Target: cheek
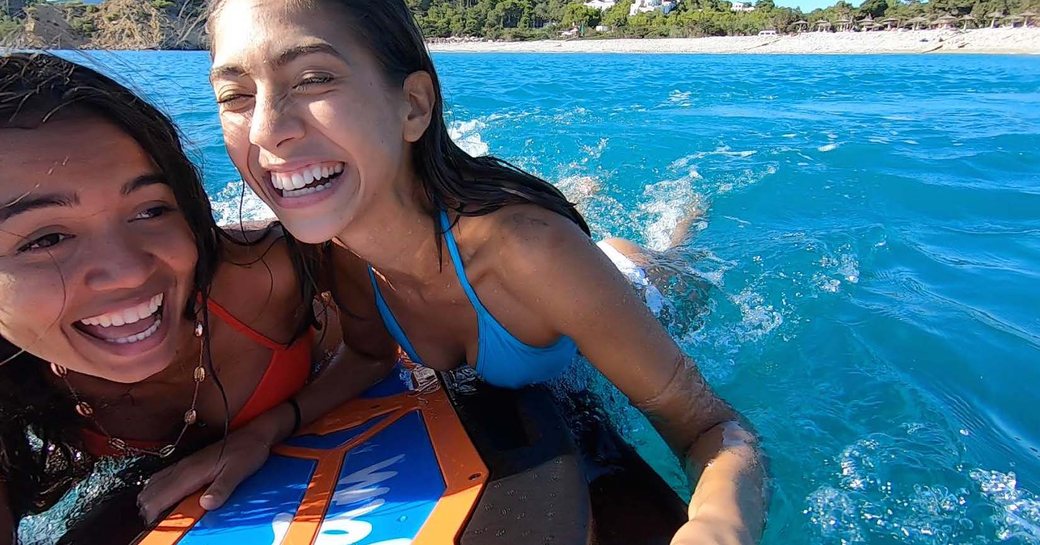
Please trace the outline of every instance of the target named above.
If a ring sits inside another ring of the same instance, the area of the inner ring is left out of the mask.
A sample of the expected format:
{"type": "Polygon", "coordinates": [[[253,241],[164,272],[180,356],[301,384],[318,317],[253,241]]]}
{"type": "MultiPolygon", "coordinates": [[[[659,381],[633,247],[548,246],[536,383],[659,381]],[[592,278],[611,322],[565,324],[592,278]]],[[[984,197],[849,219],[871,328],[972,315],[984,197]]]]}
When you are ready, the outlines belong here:
{"type": "Polygon", "coordinates": [[[62,320],[62,312],[65,307],[67,286],[62,283],[62,276],[54,263],[44,266],[20,267],[16,269],[0,269],[0,336],[21,349],[25,349],[45,358],[53,351],[64,345],[57,337],[60,333],[60,324],[62,320]]]}
{"type": "Polygon", "coordinates": [[[244,117],[231,118],[227,116],[221,116],[221,126],[223,133],[225,145],[232,160],[241,168],[239,162],[248,157],[250,147],[249,136],[249,126],[244,117]]]}
{"type": "Polygon", "coordinates": [[[157,248],[156,254],[174,273],[180,282],[189,286],[194,282],[194,273],[199,257],[197,248],[190,229],[185,221],[179,221],[175,227],[153,241],[157,248]]]}

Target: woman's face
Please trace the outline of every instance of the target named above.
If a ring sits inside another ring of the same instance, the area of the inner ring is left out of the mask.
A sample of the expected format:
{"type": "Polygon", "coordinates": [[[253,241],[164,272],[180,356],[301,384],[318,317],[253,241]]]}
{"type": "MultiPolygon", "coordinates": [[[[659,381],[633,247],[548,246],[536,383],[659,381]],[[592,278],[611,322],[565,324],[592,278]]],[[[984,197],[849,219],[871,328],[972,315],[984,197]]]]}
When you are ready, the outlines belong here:
{"type": "Polygon", "coordinates": [[[86,117],[49,122],[36,129],[0,129],[0,337],[35,356],[77,372],[123,383],[139,382],[172,364],[190,334],[193,325],[182,317],[191,292],[197,252],[193,236],[162,173],[136,141],[114,125],[95,117],[86,117]]]}
{"type": "Polygon", "coordinates": [[[408,178],[407,140],[410,106],[403,90],[388,85],[371,53],[351,39],[346,21],[332,10],[320,7],[293,7],[283,0],[228,0],[222,4],[213,23],[213,67],[211,75],[228,152],[247,183],[269,205],[291,233],[304,242],[317,243],[332,239],[369,209],[374,195],[387,192],[391,184],[408,178]]]}

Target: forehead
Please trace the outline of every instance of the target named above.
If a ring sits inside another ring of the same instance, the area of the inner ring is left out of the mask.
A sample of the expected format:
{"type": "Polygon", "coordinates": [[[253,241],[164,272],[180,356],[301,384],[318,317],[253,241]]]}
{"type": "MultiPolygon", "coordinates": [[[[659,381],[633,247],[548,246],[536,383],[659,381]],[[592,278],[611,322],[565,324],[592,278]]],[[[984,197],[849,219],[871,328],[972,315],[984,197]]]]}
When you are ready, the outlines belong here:
{"type": "Polygon", "coordinates": [[[346,18],[336,10],[323,7],[322,3],[279,0],[225,0],[216,14],[212,29],[213,49],[213,63],[215,67],[232,65],[254,71],[268,64],[285,50],[303,43],[310,44],[323,42],[332,45],[342,55],[346,56],[351,46],[346,18]]]}
{"type": "Polygon", "coordinates": [[[73,175],[80,184],[89,179],[120,179],[128,172],[132,178],[143,170],[154,170],[154,162],[135,140],[118,127],[98,117],[83,117],[48,122],[35,129],[0,129],[0,191],[2,195],[26,185],[52,184],[67,180],[73,175]]]}

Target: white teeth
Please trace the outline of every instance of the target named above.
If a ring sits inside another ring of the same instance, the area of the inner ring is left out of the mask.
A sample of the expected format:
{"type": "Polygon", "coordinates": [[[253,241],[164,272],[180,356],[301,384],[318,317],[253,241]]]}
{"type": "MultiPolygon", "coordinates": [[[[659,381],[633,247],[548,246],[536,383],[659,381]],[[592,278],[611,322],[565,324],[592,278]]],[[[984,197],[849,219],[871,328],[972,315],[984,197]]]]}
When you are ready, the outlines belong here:
{"type": "Polygon", "coordinates": [[[287,190],[283,191],[283,197],[288,198],[293,198],[315,193],[321,192],[331,187],[331,183],[327,182],[314,187],[296,190],[287,190]]]}
{"type": "Polygon", "coordinates": [[[163,294],[161,293],[154,296],[144,303],[125,309],[91,317],[80,320],[84,325],[105,327],[129,325],[151,316],[157,312],[163,301],[163,294]]]}
{"type": "Polygon", "coordinates": [[[291,173],[287,172],[271,172],[271,183],[274,188],[286,192],[293,192],[304,189],[308,185],[313,183],[330,177],[336,174],[343,172],[344,166],[341,162],[331,166],[316,165],[304,168],[291,173]]]}
{"type": "Polygon", "coordinates": [[[139,342],[151,336],[156,332],[157,332],[161,324],[161,317],[155,321],[155,323],[144,331],[140,333],[126,337],[109,340],[107,341],[116,344],[127,344],[139,342]]]}

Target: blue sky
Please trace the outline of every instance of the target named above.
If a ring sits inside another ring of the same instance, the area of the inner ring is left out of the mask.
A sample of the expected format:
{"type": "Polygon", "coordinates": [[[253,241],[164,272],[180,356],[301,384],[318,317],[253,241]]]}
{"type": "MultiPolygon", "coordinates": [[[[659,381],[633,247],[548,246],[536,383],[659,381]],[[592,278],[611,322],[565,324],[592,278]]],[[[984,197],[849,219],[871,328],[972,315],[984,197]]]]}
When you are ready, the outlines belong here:
{"type": "MultiPolygon", "coordinates": [[[[815,9],[827,7],[836,3],[836,0],[775,0],[775,4],[778,6],[798,8],[807,13],[815,9]]],[[[850,0],[850,3],[857,7],[861,2],[861,0],[850,0]]]]}

